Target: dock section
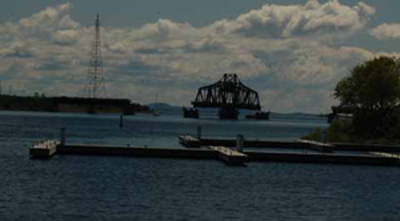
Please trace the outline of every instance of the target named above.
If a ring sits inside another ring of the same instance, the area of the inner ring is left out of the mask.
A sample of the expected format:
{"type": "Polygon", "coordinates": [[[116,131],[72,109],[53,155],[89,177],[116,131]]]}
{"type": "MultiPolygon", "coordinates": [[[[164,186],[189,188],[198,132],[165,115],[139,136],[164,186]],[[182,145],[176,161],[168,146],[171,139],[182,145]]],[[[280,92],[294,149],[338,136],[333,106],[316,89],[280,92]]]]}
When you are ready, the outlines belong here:
{"type": "Polygon", "coordinates": [[[249,151],[245,153],[247,154],[251,162],[283,162],[302,163],[325,164],[333,164],[356,165],[381,166],[387,166],[400,167],[400,158],[390,157],[386,155],[364,154],[355,154],[351,155],[343,153],[325,154],[314,154],[292,153],[281,153],[259,152],[249,151]]]}
{"type": "Polygon", "coordinates": [[[244,154],[234,150],[221,146],[199,149],[189,149],[167,148],[162,148],[128,147],[111,146],[97,145],[92,145],[74,144],[72,145],[59,146],[57,149],[57,154],[64,155],[86,155],[109,156],[141,157],[175,158],[192,159],[201,159],[220,160],[229,165],[243,165],[247,160],[247,156],[244,154]]]}
{"type": "Polygon", "coordinates": [[[245,164],[246,161],[247,163],[247,155],[245,154],[229,148],[221,146],[210,146],[209,148],[217,152],[217,155],[220,160],[229,165],[235,165],[240,166],[245,164]]]}
{"type": "Polygon", "coordinates": [[[50,158],[56,153],[58,145],[60,144],[58,141],[54,140],[45,140],[47,141],[42,141],[37,144],[30,147],[29,149],[30,155],[34,158],[50,158]]]}
{"type": "Polygon", "coordinates": [[[332,153],[334,148],[334,145],[326,143],[318,142],[309,140],[305,140],[301,139],[297,141],[305,145],[306,145],[307,148],[313,150],[324,153],[332,153]]]}
{"type": "MultiPolygon", "coordinates": [[[[329,144],[305,140],[289,141],[279,141],[257,140],[247,140],[243,139],[243,147],[260,148],[273,148],[296,149],[308,149],[324,153],[328,152],[332,152],[334,146],[329,144]]],[[[180,135],[179,140],[180,144],[186,147],[190,148],[204,146],[214,146],[237,147],[237,140],[233,139],[209,138],[199,138],[189,135],[180,135]]]]}
{"type": "Polygon", "coordinates": [[[178,135],[179,143],[182,145],[189,148],[199,148],[201,145],[200,139],[190,135],[180,135],[179,137],[178,135]]]}
{"type": "Polygon", "coordinates": [[[371,154],[378,156],[384,157],[391,158],[395,159],[400,160],[400,153],[393,153],[377,152],[371,152],[371,154]]]}
{"type": "Polygon", "coordinates": [[[107,145],[85,144],[69,144],[64,146],[59,146],[57,149],[57,154],[62,155],[85,155],[108,156],[115,156],[138,157],[147,157],[170,158],[198,159],[217,159],[215,151],[207,149],[193,149],[171,148],[142,147],[127,147],[107,145]]]}
{"type": "Polygon", "coordinates": [[[335,148],[334,147],[335,150],[348,151],[353,151],[372,152],[378,152],[395,153],[399,153],[400,151],[400,145],[371,144],[363,144],[345,143],[331,143],[335,148]]]}

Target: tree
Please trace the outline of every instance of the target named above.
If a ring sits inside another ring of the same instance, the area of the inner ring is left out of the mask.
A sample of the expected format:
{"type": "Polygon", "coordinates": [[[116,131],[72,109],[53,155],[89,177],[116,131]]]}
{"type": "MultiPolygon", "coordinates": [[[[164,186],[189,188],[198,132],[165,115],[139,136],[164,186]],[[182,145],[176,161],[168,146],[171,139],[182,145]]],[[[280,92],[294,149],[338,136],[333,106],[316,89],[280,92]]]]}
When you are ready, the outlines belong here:
{"type": "Polygon", "coordinates": [[[394,109],[400,102],[400,62],[396,59],[382,56],[366,62],[366,63],[358,65],[351,70],[351,75],[341,80],[337,85],[335,89],[334,96],[340,100],[342,106],[354,109],[353,118],[353,124],[359,134],[365,135],[382,136],[387,132],[393,121],[392,113],[394,109]]]}

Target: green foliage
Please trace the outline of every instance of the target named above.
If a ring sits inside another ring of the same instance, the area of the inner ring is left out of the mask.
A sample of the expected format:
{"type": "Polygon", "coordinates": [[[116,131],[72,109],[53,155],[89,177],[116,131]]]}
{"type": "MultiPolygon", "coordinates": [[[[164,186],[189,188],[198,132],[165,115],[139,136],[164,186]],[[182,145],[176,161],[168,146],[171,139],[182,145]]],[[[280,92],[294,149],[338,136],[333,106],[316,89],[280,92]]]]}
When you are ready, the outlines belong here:
{"type": "Polygon", "coordinates": [[[330,126],[327,130],[325,140],[321,128],[316,128],[310,133],[303,137],[301,138],[303,139],[315,141],[320,142],[348,142],[355,141],[356,137],[351,135],[354,135],[354,129],[351,123],[344,121],[335,119],[331,122],[330,126]]]}
{"type": "Polygon", "coordinates": [[[335,119],[331,123],[329,128],[328,129],[327,136],[326,140],[329,142],[350,142],[354,130],[352,124],[348,122],[335,119]]]}
{"type": "Polygon", "coordinates": [[[307,136],[302,137],[301,139],[309,140],[313,141],[322,142],[322,132],[320,128],[315,128],[312,133],[305,135],[307,136]]]}
{"type": "Polygon", "coordinates": [[[340,99],[342,105],[347,106],[364,109],[379,110],[393,107],[395,105],[400,101],[400,64],[397,60],[387,57],[379,57],[360,65],[356,65],[351,72],[351,76],[342,79],[336,86],[334,96],[340,99]]]}
{"type": "Polygon", "coordinates": [[[357,66],[353,68],[350,76],[343,79],[336,86],[334,94],[335,98],[339,99],[342,106],[354,109],[354,117],[353,124],[356,134],[360,135],[364,135],[368,137],[373,136],[384,136],[390,129],[392,117],[392,112],[400,100],[400,62],[391,57],[379,57],[357,66]]]}

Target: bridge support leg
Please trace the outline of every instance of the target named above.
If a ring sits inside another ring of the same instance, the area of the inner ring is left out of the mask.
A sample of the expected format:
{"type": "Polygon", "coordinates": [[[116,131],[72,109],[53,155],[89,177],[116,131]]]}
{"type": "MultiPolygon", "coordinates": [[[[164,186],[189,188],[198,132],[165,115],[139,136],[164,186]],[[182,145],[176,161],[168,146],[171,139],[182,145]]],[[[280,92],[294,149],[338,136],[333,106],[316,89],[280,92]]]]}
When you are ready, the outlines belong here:
{"type": "Polygon", "coordinates": [[[184,118],[199,118],[199,113],[198,109],[194,108],[183,108],[183,114],[184,118]]]}
{"type": "Polygon", "coordinates": [[[234,120],[238,119],[239,111],[233,106],[222,106],[219,111],[219,115],[220,119],[234,119],[234,120]]]}

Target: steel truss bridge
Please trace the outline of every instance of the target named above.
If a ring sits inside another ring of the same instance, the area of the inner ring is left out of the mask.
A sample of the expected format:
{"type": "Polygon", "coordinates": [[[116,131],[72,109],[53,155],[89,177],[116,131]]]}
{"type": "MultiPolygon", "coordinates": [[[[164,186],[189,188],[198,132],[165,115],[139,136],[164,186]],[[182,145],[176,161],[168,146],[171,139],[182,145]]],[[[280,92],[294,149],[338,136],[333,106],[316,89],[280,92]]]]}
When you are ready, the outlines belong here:
{"type": "Polygon", "coordinates": [[[236,74],[229,74],[225,73],[219,81],[213,84],[199,88],[195,99],[192,103],[193,107],[203,107],[220,108],[220,119],[237,119],[238,113],[238,109],[260,110],[261,108],[258,93],[254,90],[248,87],[241,82],[236,74]]]}

